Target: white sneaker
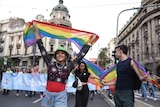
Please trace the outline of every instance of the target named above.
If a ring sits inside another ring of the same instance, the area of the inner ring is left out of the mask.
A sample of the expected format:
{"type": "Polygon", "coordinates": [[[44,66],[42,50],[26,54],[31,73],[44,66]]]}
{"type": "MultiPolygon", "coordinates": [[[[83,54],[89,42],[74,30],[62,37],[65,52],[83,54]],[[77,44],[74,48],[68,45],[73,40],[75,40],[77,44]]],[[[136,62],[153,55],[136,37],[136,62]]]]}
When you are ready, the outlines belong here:
{"type": "Polygon", "coordinates": [[[150,99],[153,99],[153,97],[151,96],[147,97],[150,99]]]}
{"type": "Polygon", "coordinates": [[[151,99],[151,96],[148,96],[149,99],[151,99]]]}
{"type": "Polygon", "coordinates": [[[153,98],[154,101],[158,100],[156,99],[158,98],[153,98]]]}
{"type": "Polygon", "coordinates": [[[144,99],[144,101],[148,101],[148,99],[144,99]]]}
{"type": "Polygon", "coordinates": [[[25,94],[26,98],[28,95],[29,94],[25,94]]]}
{"type": "Polygon", "coordinates": [[[40,95],[40,98],[43,98],[43,95],[40,95]]]}
{"type": "Polygon", "coordinates": [[[17,93],[16,96],[19,96],[19,93],[17,93]]]}

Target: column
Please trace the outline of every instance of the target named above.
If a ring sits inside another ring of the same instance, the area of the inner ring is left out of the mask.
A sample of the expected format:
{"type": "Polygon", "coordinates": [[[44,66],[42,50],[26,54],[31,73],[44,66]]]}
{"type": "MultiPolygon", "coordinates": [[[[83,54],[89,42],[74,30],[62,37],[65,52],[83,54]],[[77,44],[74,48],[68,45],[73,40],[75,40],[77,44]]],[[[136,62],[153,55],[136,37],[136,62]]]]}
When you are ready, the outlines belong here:
{"type": "Polygon", "coordinates": [[[140,27],[138,32],[139,34],[139,52],[140,62],[143,63],[143,58],[144,54],[143,49],[143,45],[142,44],[144,43],[142,31],[143,31],[142,28],[143,27],[140,27]]]}

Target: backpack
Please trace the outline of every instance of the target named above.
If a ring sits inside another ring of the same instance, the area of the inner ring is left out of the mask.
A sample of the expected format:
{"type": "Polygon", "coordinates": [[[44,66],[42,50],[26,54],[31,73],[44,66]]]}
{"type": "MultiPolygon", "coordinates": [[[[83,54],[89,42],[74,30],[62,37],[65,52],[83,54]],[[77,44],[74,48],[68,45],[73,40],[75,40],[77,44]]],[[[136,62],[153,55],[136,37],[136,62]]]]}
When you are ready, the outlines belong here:
{"type": "MultiPolygon", "coordinates": [[[[141,88],[141,84],[142,82],[139,78],[135,71],[134,70],[131,66],[131,64],[130,63],[128,69],[129,68],[128,72],[129,70],[129,75],[132,81],[133,85],[132,89],[135,90],[139,90],[141,88]]],[[[132,58],[131,60],[129,57],[130,61],[129,62],[131,63],[132,58]]]]}

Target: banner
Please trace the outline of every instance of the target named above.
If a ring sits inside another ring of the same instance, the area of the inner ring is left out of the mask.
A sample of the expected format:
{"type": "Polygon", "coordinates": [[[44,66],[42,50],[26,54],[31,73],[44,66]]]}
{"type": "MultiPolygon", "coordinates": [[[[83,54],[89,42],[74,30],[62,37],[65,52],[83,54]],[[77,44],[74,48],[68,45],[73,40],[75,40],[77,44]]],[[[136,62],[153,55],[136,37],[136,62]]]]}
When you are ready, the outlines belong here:
{"type": "MultiPolygon", "coordinates": [[[[46,87],[47,74],[40,74],[36,73],[32,74],[22,73],[3,73],[3,79],[2,77],[1,87],[2,89],[15,90],[21,90],[34,91],[41,92],[45,91],[46,87]]],[[[75,79],[74,75],[71,73],[69,77],[67,82],[66,87],[67,92],[75,92],[76,90],[76,89],[72,87],[72,84],[75,79]]],[[[96,90],[96,86],[90,83],[88,83],[89,89],[92,90],[96,90]]]]}

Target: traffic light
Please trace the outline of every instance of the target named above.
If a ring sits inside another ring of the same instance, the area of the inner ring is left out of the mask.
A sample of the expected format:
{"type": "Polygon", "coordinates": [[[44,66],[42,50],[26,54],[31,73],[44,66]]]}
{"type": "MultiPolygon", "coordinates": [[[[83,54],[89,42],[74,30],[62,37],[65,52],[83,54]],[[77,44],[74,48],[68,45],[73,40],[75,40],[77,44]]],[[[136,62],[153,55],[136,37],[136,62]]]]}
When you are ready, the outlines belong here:
{"type": "Polygon", "coordinates": [[[115,53],[117,52],[113,51],[112,52],[112,56],[115,57],[115,53]]]}
{"type": "Polygon", "coordinates": [[[113,52],[112,50],[112,55],[114,58],[114,63],[116,64],[117,63],[116,58],[115,52],[116,54],[115,49],[113,52]]]}
{"type": "Polygon", "coordinates": [[[119,61],[119,59],[117,59],[115,54],[116,52],[117,51],[112,51],[112,55],[114,58],[114,62],[116,65],[119,61]]]}

